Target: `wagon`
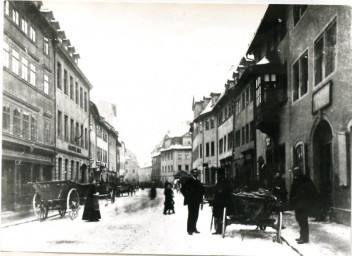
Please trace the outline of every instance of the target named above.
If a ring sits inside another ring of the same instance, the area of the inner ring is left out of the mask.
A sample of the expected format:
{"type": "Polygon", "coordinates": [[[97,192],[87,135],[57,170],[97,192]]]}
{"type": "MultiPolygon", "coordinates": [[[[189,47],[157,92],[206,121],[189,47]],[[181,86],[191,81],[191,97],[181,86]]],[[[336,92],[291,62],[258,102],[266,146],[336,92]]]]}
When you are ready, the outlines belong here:
{"type": "Polygon", "coordinates": [[[33,187],[35,191],[32,201],[33,209],[36,216],[39,220],[44,220],[47,218],[49,210],[58,210],[59,214],[63,217],[67,213],[72,220],[76,218],[78,214],[80,200],[76,182],[66,180],[64,181],[57,181],[35,182],[29,182],[33,187]]]}
{"type": "MultiPolygon", "coordinates": [[[[115,186],[111,183],[105,182],[100,182],[95,184],[96,188],[96,191],[99,195],[99,199],[105,198],[106,200],[110,200],[112,204],[115,202],[115,198],[116,192],[115,186]]],[[[87,192],[90,184],[77,183],[77,188],[80,198],[80,204],[84,204],[85,200],[87,196],[87,192]]]]}
{"type": "Polygon", "coordinates": [[[275,196],[274,196],[269,193],[260,190],[253,192],[248,192],[232,193],[232,196],[230,206],[224,208],[223,215],[221,223],[222,227],[222,237],[225,237],[225,231],[227,226],[232,224],[253,225],[257,226],[256,230],[260,230],[264,231],[267,227],[271,227],[275,230],[276,234],[272,241],[281,242],[282,218],[282,211],[278,206],[278,202],[275,196]]]}

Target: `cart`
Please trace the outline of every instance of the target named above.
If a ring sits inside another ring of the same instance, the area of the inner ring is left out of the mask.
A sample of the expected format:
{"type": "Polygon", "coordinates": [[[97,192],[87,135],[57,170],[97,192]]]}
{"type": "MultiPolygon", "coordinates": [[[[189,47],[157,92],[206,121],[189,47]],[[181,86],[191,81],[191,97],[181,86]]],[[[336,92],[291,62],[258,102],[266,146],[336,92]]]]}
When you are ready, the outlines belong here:
{"type": "MultiPolygon", "coordinates": [[[[116,191],[114,183],[100,182],[95,184],[96,188],[96,192],[98,193],[99,197],[99,199],[105,198],[107,202],[106,204],[107,206],[108,200],[110,200],[112,205],[115,201],[116,191]]],[[[77,183],[77,189],[80,199],[80,204],[83,205],[85,201],[87,196],[87,192],[89,188],[90,183],[77,183]]]]}
{"type": "Polygon", "coordinates": [[[268,227],[272,228],[277,232],[273,240],[274,241],[281,243],[282,217],[282,211],[278,206],[278,202],[276,197],[265,191],[260,190],[255,192],[248,192],[232,193],[231,204],[228,208],[225,207],[223,212],[222,223],[222,237],[225,237],[225,231],[227,226],[232,224],[253,225],[257,226],[256,230],[260,230],[264,231],[268,227]]]}
{"type": "Polygon", "coordinates": [[[71,181],[66,180],[64,181],[58,181],[36,182],[29,182],[33,187],[35,191],[32,201],[33,209],[35,214],[38,219],[42,221],[46,219],[50,210],[58,210],[61,217],[65,216],[66,212],[72,220],[76,218],[78,214],[79,206],[80,201],[76,183],[71,181]]]}

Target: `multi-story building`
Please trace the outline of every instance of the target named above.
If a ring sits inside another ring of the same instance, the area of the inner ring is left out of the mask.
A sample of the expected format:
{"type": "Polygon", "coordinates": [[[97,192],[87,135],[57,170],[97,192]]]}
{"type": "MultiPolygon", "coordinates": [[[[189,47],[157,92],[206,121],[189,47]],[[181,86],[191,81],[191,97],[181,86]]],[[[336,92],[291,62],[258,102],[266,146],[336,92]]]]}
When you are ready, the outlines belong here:
{"type": "Polygon", "coordinates": [[[191,164],[191,153],[192,149],[191,142],[191,136],[190,132],[186,132],[182,134],[170,133],[165,136],[163,142],[163,147],[160,151],[161,169],[161,181],[163,182],[167,181],[172,182],[174,181],[174,175],[178,172],[176,171],[181,171],[190,172],[191,164]]]}
{"type": "Polygon", "coordinates": [[[201,180],[206,184],[214,184],[216,179],[215,168],[218,167],[218,158],[217,149],[218,145],[217,128],[218,123],[217,120],[217,116],[214,110],[213,110],[216,103],[219,98],[220,94],[216,93],[210,93],[210,100],[203,103],[208,103],[206,106],[202,103],[194,103],[193,109],[196,110],[195,117],[193,121],[191,130],[193,138],[193,143],[195,150],[194,152],[193,150],[192,168],[197,168],[204,169],[204,173],[201,173],[201,180]],[[201,107],[204,106],[206,107],[200,112],[196,113],[199,107],[201,107]],[[203,123],[204,125],[204,129],[199,129],[203,123]],[[200,148],[202,148],[202,153],[200,156],[200,148]],[[195,104],[200,105],[195,107],[195,104]]]}
{"type": "MultiPolygon", "coordinates": [[[[75,52],[75,48],[70,44],[70,40],[66,38],[64,30],[59,29],[58,24],[55,24],[57,28],[57,40],[55,48],[55,68],[56,90],[56,170],[54,175],[54,179],[59,180],[66,180],[64,179],[76,180],[80,182],[88,182],[89,150],[89,97],[92,86],[78,66],[79,54],[75,52]]],[[[52,14],[47,16],[47,20],[53,20],[52,14]]]]}
{"type": "Polygon", "coordinates": [[[36,181],[52,180],[54,176],[53,160],[55,153],[55,134],[54,130],[55,124],[54,57],[54,47],[55,30],[46,20],[44,15],[40,10],[41,2],[13,1],[4,1],[3,67],[3,98],[2,141],[2,202],[4,207],[21,202],[22,196],[33,195],[31,190],[29,194],[27,182],[36,181]]]}
{"type": "Polygon", "coordinates": [[[138,171],[139,183],[150,183],[152,180],[152,166],[150,165],[145,166],[141,167],[138,171]]]}
{"type": "Polygon", "coordinates": [[[125,172],[124,179],[126,182],[137,183],[139,182],[138,172],[139,168],[139,166],[136,155],[130,150],[126,148],[125,163],[125,172]]]}
{"type": "Polygon", "coordinates": [[[118,149],[119,153],[120,164],[119,165],[119,177],[118,175],[119,181],[123,182],[126,174],[126,149],[125,144],[122,140],[121,143],[118,149]]]}
{"type": "Polygon", "coordinates": [[[162,147],[162,145],[159,145],[155,147],[151,154],[152,160],[152,172],[151,177],[152,181],[159,182],[161,181],[161,159],[160,150],[162,147]]]}

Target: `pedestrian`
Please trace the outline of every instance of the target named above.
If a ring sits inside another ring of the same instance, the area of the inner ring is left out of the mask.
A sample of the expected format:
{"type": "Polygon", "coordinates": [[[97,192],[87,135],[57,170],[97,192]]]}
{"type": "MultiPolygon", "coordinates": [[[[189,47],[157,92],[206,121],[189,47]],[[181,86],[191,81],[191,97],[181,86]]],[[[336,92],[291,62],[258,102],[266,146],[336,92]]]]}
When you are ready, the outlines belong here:
{"type": "Polygon", "coordinates": [[[288,193],[286,187],[286,183],[280,172],[277,172],[275,175],[273,180],[272,193],[277,199],[281,204],[286,203],[288,199],[287,200],[287,195],[288,193]]]}
{"type": "Polygon", "coordinates": [[[173,215],[175,213],[174,208],[174,202],[173,198],[174,196],[172,188],[170,183],[168,184],[167,184],[165,189],[164,192],[165,198],[164,205],[164,209],[163,214],[171,214],[171,210],[173,215]]]}
{"type": "Polygon", "coordinates": [[[230,210],[232,194],[232,188],[231,184],[226,178],[224,173],[218,172],[218,181],[216,185],[215,186],[214,198],[212,203],[213,209],[213,215],[215,227],[215,233],[214,231],[213,235],[219,234],[222,234],[222,225],[224,208],[226,207],[227,211],[230,210]]]}
{"type": "Polygon", "coordinates": [[[308,216],[310,212],[314,210],[315,203],[317,199],[317,191],[315,186],[310,178],[302,173],[300,167],[297,166],[293,168],[293,172],[294,178],[291,186],[290,199],[290,205],[291,209],[295,210],[295,216],[300,228],[300,237],[296,239],[298,244],[309,243],[309,231],[308,216]]]}
{"type": "Polygon", "coordinates": [[[188,205],[187,231],[189,235],[193,235],[193,233],[201,233],[197,230],[196,226],[199,214],[199,211],[200,205],[203,201],[204,188],[200,181],[197,178],[199,173],[197,169],[192,169],[191,172],[191,177],[184,182],[186,183],[182,186],[181,191],[184,197],[184,205],[188,205]]]}
{"type": "Polygon", "coordinates": [[[156,197],[156,186],[155,182],[152,182],[151,187],[149,192],[149,196],[151,200],[154,200],[156,197]]]}
{"type": "Polygon", "coordinates": [[[84,210],[82,218],[82,220],[93,221],[99,221],[101,218],[101,216],[99,208],[98,194],[96,192],[96,181],[92,176],[89,180],[90,183],[88,188],[86,201],[85,202],[84,210]]]}
{"type": "Polygon", "coordinates": [[[259,172],[259,182],[263,189],[269,189],[271,184],[272,178],[271,170],[265,162],[263,157],[261,156],[260,156],[257,161],[258,162],[259,172]]]}

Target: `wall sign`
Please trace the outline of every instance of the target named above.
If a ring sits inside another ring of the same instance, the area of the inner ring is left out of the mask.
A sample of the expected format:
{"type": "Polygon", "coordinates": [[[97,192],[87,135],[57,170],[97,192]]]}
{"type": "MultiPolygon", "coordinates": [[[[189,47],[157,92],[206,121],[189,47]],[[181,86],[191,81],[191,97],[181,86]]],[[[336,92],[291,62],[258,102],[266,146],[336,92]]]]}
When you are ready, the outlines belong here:
{"type": "Polygon", "coordinates": [[[68,149],[75,152],[81,153],[81,149],[76,147],[72,145],[68,145],[68,149]]]}
{"type": "Polygon", "coordinates": [[[331,86],[332,82],[330,81],[322,87],[317,91],[313,93],[312,108],[312,113],[314,114],[319,110],[330,105],[331,103],[331,95],[332,95],[331,91],[332,87],[331,86]]]}

